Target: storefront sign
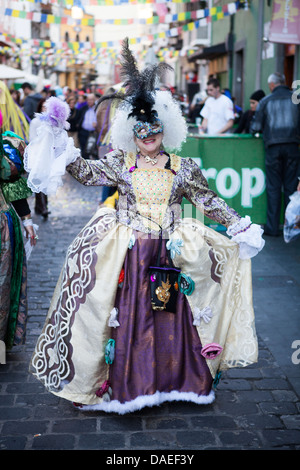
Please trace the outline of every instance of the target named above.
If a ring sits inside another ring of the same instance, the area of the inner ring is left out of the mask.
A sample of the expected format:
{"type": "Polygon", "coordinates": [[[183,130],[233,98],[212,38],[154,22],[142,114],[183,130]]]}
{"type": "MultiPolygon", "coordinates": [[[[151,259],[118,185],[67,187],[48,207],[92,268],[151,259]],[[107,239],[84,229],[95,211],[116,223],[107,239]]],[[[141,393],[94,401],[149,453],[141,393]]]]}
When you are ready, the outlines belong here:
{"type": "Polygon", "coordinates": [[[300,4],[299,0],[274,0],[273,6],[273,10],[272,19],[269,36],[269,42],[292,44],[300,44],[300,4]]]}
{"type": "MultiPolygon", "coordinates": [[[[266,205],[264,147],[262,139],[244,135],[235,134],[226,136],[211,136],[189,137],[180,152],[181,157],[190,157],[201,169],[204,176],[207,180],[209,187],[214,191],[242,216],[249,215],[254,223],[264,224],[266,220],[266,205]]],[[[202,221],[203,217],[197,210],[191,209],[189,202],[183,201],[183,217],[195,217],[202,221]]],[[[205,223],[210,226],[215,224],[205,217],[205,223]]]]}

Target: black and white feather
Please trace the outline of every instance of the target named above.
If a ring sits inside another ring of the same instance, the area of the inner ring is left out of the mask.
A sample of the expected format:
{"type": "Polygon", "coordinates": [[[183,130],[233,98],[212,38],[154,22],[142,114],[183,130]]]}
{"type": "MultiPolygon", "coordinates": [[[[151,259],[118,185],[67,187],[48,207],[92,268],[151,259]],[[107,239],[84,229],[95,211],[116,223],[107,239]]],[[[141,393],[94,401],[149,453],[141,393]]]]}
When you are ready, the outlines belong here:
{"type": "Polygon", "coordinates": [[[179,104],[175,101],[169,91],[161,91],[159,87],[167,72],[174,70],[169,64],[163,63],[146,67],[143,71],[139,71],[136,60],[129,47],[129,42],[127,37],[123,42],[120,60],[121,66],[120,76],[123,82],[123,86],[124,92],[119,92],[112,95],[105,96],[99,101],[99,105],[105,99],[119,100],[120,102],[111,130],[111,142],[114,148],[118,148],[127,151],[135,151],[135,145],[133,135],[133,126],[139,121],[152,123],[158,118],[163,122],[164,128],[164,135],[163,146],[170,148],[180,148],[182,143],[186,139],[187,130],[186,123],[181,111],[179,104]]]}

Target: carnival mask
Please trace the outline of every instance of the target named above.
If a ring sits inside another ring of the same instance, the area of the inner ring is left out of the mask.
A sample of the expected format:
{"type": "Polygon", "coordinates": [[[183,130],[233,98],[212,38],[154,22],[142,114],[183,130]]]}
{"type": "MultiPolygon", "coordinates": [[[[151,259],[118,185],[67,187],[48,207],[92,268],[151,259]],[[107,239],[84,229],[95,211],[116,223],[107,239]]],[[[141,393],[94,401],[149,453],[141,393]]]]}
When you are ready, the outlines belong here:
{"type": "Polygon", "coordinates": [[[153,123],[151,123],[139,121],[137,123],[133,128],[133,130],[135,137],[142,140],[148,138],[149,136],[163,132],[163,126],[162,122],[158,119],[153,123]]]}

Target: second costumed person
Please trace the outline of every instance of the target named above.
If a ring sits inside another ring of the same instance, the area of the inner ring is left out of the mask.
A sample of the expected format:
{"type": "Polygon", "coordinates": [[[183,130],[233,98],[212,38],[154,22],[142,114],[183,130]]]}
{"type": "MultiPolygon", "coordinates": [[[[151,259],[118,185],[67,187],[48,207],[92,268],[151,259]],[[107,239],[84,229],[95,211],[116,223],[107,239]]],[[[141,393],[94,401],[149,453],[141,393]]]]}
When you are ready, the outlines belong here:
{"type": "MultiPolygon", "coordinates": [[[[106,97],[119,103],[111,131],[112,151],[99,161],[86,160],[67,149],[66,170],[83,185],[117,186],[119,197],[116,209],[100,207],[69,247],[45,323],[33,353],[30,369],[49,391],[75,404],[79,410],[99,410],[123,414],[168,401],[184,400],[199,404],[210,404],[215,398],[213,383],[217,381],[221,371],[233,367],[245,367],[257,361],[257,342],[252,301],[251,260],[263,247],[262,230],[247,217],[243,218],[212,191],[197,164],[190,158],[182,158],[172,152],[182,146],[187,134],[187,128],[179,106],[168,91],[161,91],[157,86],[157,81],[168,67],[162,64],[140,71],[125,39],[121,55],[122,75],[126,92],[106,97]],[[184,197],[213,221],[224,225],[230,238],[216,232],[197,220],[182,217],[181,204],[184,197]]],[[[27,158],[30,181],[30,144],[27,158]]]]}

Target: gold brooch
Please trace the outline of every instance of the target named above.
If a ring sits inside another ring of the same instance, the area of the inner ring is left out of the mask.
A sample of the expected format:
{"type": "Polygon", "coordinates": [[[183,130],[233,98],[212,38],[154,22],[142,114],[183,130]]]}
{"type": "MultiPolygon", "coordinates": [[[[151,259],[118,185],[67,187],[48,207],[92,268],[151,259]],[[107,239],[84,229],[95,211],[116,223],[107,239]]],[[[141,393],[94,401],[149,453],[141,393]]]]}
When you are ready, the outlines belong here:
{"type": "Polygon", "coordinates": [[[169,275],[167,278],[167,282],[162,282],[162,286],[158,287],[155,291],[156,294],[159,301],[163,302],[164,304],[163,308],[165,308],[170,298],[170,294],[169,290],[171,287],[171,285],[169,281],[169,275]]]}

